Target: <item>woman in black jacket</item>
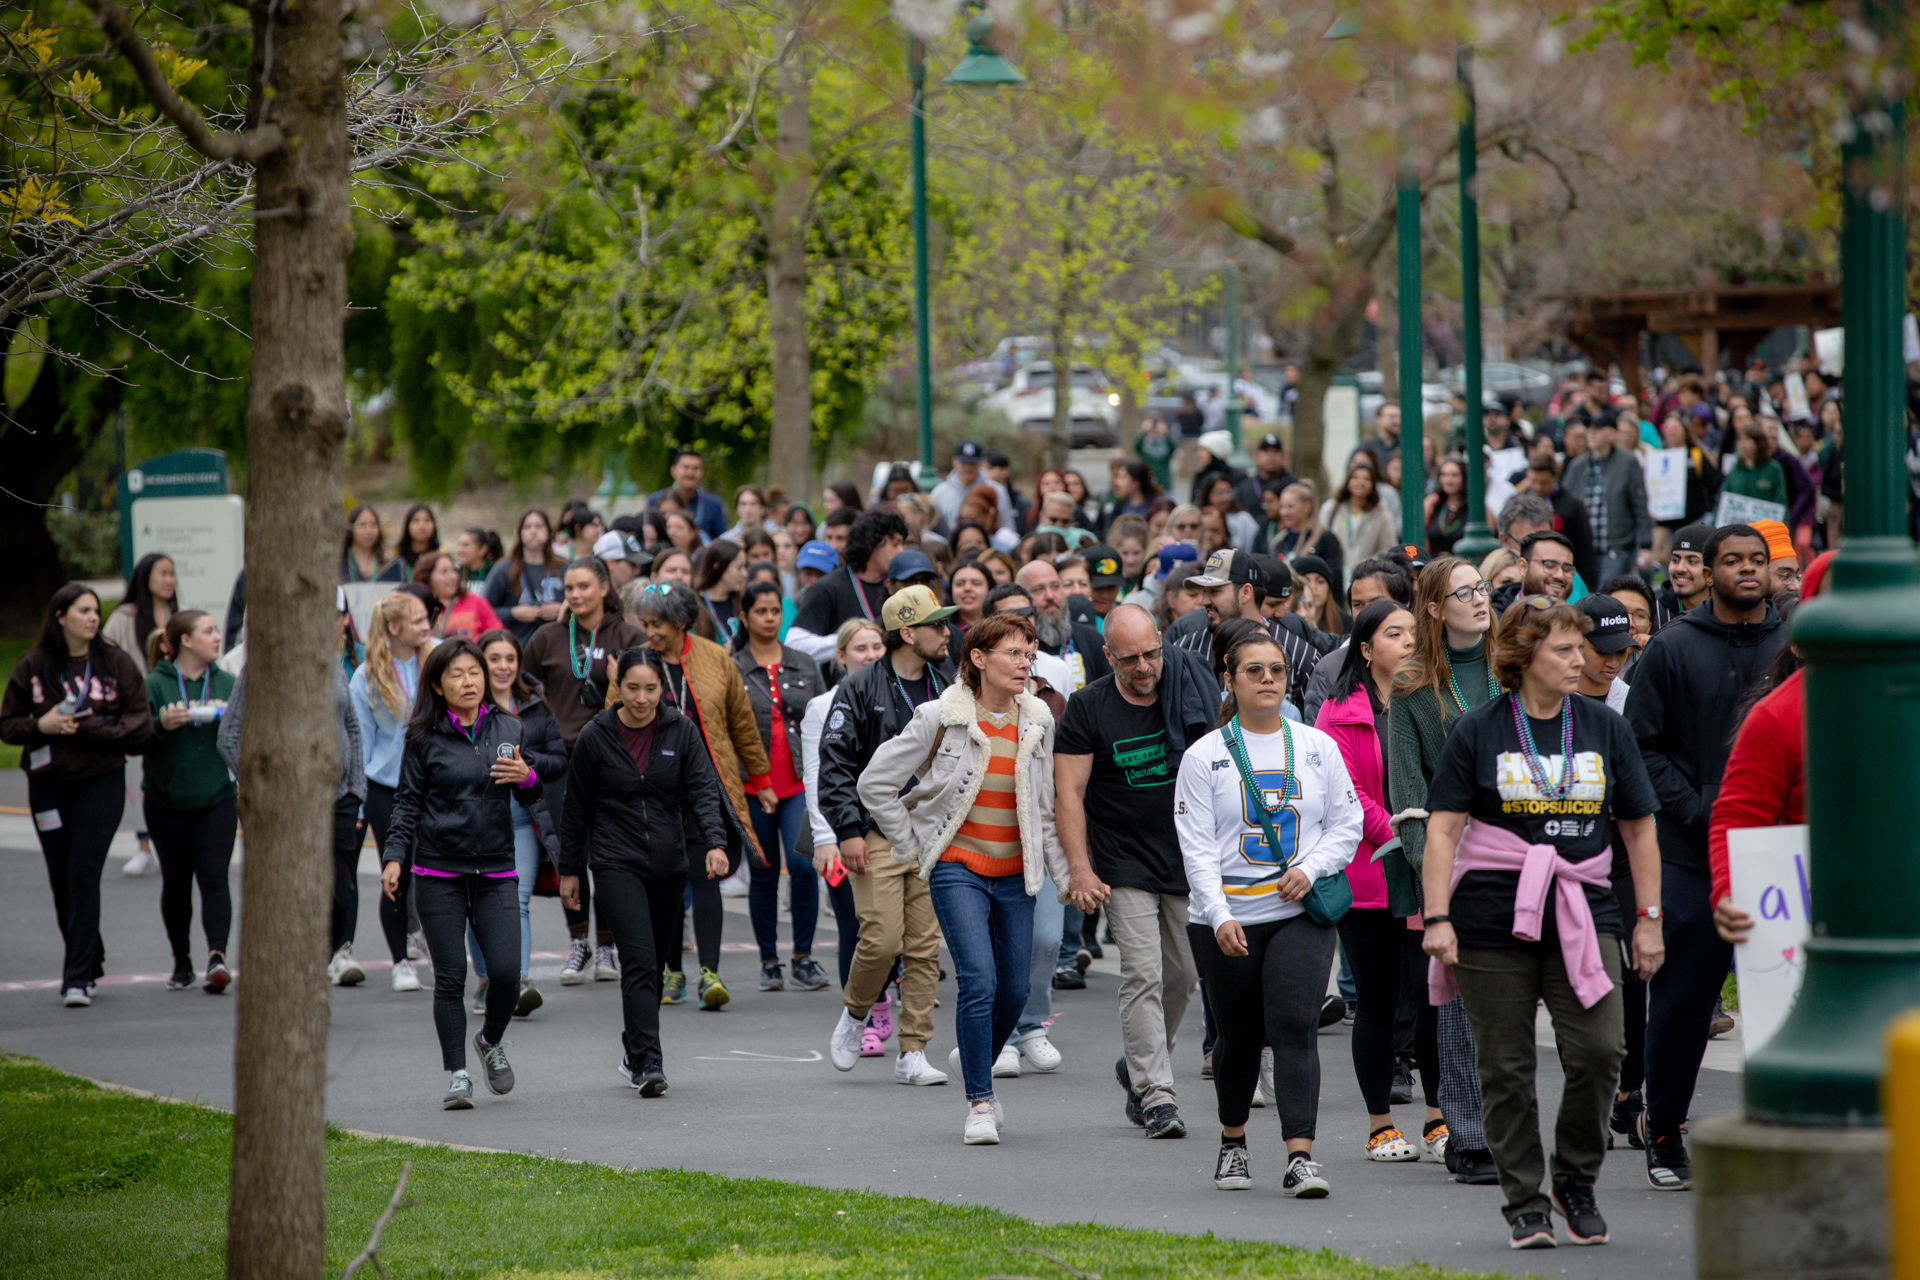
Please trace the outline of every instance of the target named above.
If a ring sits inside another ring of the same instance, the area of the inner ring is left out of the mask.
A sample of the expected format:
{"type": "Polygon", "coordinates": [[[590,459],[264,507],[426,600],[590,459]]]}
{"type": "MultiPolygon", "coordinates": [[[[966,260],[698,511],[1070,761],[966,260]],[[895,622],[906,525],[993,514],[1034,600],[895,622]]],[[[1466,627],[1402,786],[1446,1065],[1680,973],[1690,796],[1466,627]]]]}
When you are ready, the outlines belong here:
{"type": "MultiPolygon", "coordinates": [[[[517,975],[518,960],[512,799],[533,800],[541,796],[541,780],[522,755],[523,727],[518,718],[492,705],[482,654],[472,642],[457,639],[434,648],[422,665],[386,842],[381,887],[392,900],[403,872],[410,863],[421,924],[434,960],[434,1019],[450,1084],[443,1105],[446,1110],[471,1109],[474,1086],[465,1064],[463,996],[466,970],[462,944],[469,925],[492,973],[517,975]]],[[[517,982],[500,982],[488,990],[484,1025],[474,1039],[490,1092],[509,1093],[515,1082],[501,1038],[517,1002],[517,982]]]]}
{"type": "Polygon", "coordinates": [[[662,960],[655,941],[677,937],[687,870],[687,848],[705,849],[705,868],[712,877],[726,874],[728,837],[720,783],[698,727],[663,697],[666,675],[662,661],[652,650],[635,648],[618,655],[618,705],[597,714],[575,740],[562,820],[561,895],[564,903],[577,906],[582,873],[591,868],[595,895],[618,949],[624,1020],[622,1074],[644,1097],[659,1097],[667,1088],[658,1033],[662,960]]]}

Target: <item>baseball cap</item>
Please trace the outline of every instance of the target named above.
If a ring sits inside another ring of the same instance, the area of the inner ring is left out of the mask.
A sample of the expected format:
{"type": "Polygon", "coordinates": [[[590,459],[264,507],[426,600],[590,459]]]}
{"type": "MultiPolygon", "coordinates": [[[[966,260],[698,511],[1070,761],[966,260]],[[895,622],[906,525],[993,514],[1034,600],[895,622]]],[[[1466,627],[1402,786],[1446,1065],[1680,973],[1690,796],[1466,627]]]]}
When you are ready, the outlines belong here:
{"type": "Polygon", "coordinates": [[[1078,553],[1086,563],[1092,588],[1120,586],[1125,580],[1117,551],[1108,546],[1097,544],[1080,549],[1078,553]]]}
{"type": "Polygon", "coordinates": [[[1251,558],[1255,566],[1265,578],[1266,599],[1289,599],[1292,593],[1293,577],[1285,562],[1271,555],[1256,555],[1251,558]]]}
{"type": "Polygon", "coordinates": [[[1585,639],[1600,654],[1614,654],[1631,647],[1635,644],[1626,610],[1614,597],[1600,594],[1587,594],[1575,606],[1587,614],[1593,624],[1585,639]]]}
{"type": "Polygon", "coordinates": [[[1157,554],[1158,567],[1155,574],[1157,579],[1164,582],[1171,573],[1176,564],[1199,559],[1195,548],[1184,542],[1175,542],[1162,547],[1157,554]]]}
{"type": "Polygon", "coordinates": [[[1428,557],[1420,547],[1410,544],[1404,544],[1401,549],[1407,557],[1411,568],[1416,571],[1425,567],[1428,562],[1428,557]]]}
{"type": "Polygon", "coordinates": [[[1257,449],[1284,449],[1285,445],[1281,437],[1275,433],[1267,433],[1261,437],[1256,446],[1257,449]]]}
{"type": "Polygon", "coordinates": [[[1786,526],[1782,522],[1774,520],[1760,520],[1751,522],[1751,526],[1763,536],[1768,546],[1770,562],[1785,559],[1793,559],[1797,561],[1798,555],[1786,526]]]}
{"type": "Polygon", "coordinates": [[[796,557],[796,567],[816,570],[822,572],[830,572],[840,566],[839,554],[830,543],[822,540],[810,540],[802,545],[796,557]]]}
{"type": "Polygon", "coordinates": [[[965,440],[956,445],[953,456],[955,462],[976,463],[982,462],[986,456],[983,446],[975,440],[965,440]]]}
{"type": "Polygon", "coordinates": [[[887,578],[894,581],[906,581],[918,575],[936,573],[935,568],[930,558],[923,552],[916,549],[906,549],[897,553],[888,564],[886,572],[887,578]]]}
{"type": "Polygon", "coordinates": [[[1337,576],[1327,561],[1318,556],[1309,554],[1295,557],[1291,563],[1291,568],[1303,577],[1311,573],[1318,574],[1330,583],[1334,582],[1337,576]]]}
{"type": "Polygon", "coordinates": [[[603,560],[628,560],[628,543],[630,536],[617,531],[607,531],[597,539],[593,547],[593,554],[603,560]]]}
{"type": "Polygon", "coordinates": [[[1216,552],[1207,558],[1202,573],[1187,580],[1192,584],[1207,589],[1228,585],[1237,586],[1255,582],[1255,574],[1260,576],[1257,586],[1265,590],[1265,576],[1254,563],[1249,553],[1233,548],[1227,548],[1216,552]]]}
{"type": "Polygon", "coordinates": [[[954,606],[942,606],[932,590],[922,584],[905,588],[888,598],[881,608],[881,619],[883,627],[890,632],[905,626],[924,625],[944,620],[957,611],[954,606]]]}
{"type": "Polygon", "coordinates": [[[1214,458],[1223,461],[1229,458],[1233,450],[1232,437],[1226,430],[1212,430],[1198,436],[1198,444],[1214,458]]]}
{"type": "Polygon", "coordinates": [[[1684,526],[1673,535],[1670,553],[1684,551],[1701,554],[1713,533],[1716,526],[1703,523],[1684,526]]]}

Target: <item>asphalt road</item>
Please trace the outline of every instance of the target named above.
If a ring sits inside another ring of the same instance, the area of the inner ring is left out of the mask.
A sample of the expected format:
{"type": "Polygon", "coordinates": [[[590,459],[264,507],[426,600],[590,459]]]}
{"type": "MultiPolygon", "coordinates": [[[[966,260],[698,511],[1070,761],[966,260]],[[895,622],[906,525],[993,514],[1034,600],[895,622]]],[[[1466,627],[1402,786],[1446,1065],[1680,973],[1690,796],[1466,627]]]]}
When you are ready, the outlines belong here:
{"type": "MultiPolygon", "coordinates": [[[[1272,1111],[1255,1111],[1251,1133],[1256,1188],[1247,1194],[1212,1188],[1211,1083],[1200,1081],[1197,1004],[1176,1059],[1182,1106],[1195,1136],[1152,1143],[1125,1121],[1111,1066],[1119,1050],[1115,952],[1093,966],[1087,991],[1056,993],[1053,1039],[1066,1058],[1059,1072],[999,1082],[1009,1124],[1002,1146],[966,1149],[959,1141],[964,1099],[958,1085],[912,1090],[893,1083],[890,1059],[864,1059],[853,1073],[838,1074],[823,1058],[838,1006],[833,991],[760,994],[743,902],[731,902],[723,970],[735,999],[719,1014],[683,1005],[662,1010],[669,1095],[642,1101],[620,1081],[617,983],[562,988],[556,980],[564,932],[557,904],[535,899],[535,972],[548,1003],[509,1032],[519,1088],[504,1099],[481,1094],[475,1111],[449,1114],[438,1109],[443,1083],[426,994],[396,995],[372,965],[366,986],[333,991],[327,1115],[345,1127],[623,1165],[676,1167],[989,1205],[1037,1219],[1149,1228],[1328,1248],[1378,1261],[1597,1279],[1693,1274],[1692,1197],[1650,1190],[1640,1154],[1622,1146],[1605,1168],[1598,1193],[1614,1234],[1610,1246],[1515,1255],[1506,1248],[1497,1188],[1463,1188],[1434,1164],[1376,1165],[1363,1159],[1366,1129],[1343,1026],[1321,1033],[1323,1085],[1317,1153],[1334,1191],[1324,1202],[1289,1202],[1278,1193],[1283,1151],[1272,1111]]],[[[158,878],[128,880],[120,871],[133,839],[123,831],[103,887],[109,973],[91,1010],[66,1010],[57,1000],[59,945],[43,864],[27,817],[0,811],[0,1048],[37,1057],[76,1073],[229,1107],[234,1000],[163,989],[170,958],[157,913],[158,878]]],[[[1715,1043],[1693,1109],[1698,1117],[1738,1107],[1738,1044],[1715,1043]]],[[[367,961],[382,953],[370,856],[363,874],[358,952],[367,961]]],[[[931,1057],[942,1066],[951,1045],[952,983],[943,983],[931,1057]]],[[[1560,1071],[1550,1050],[1541,1054],[1541,1108],[1551,1123],[1560,1071]]],[[[17,775],[0,784],[0,806],[24,804],[17,775]]],[[[1417,1131],[1420,1110],[1399,1108],[1402,1125],[1417,1131]]],[[[831,973],[831,946],[816,948],[831,973]]],[[[834,938],[828,912],[821,943],[834,938]]]]}

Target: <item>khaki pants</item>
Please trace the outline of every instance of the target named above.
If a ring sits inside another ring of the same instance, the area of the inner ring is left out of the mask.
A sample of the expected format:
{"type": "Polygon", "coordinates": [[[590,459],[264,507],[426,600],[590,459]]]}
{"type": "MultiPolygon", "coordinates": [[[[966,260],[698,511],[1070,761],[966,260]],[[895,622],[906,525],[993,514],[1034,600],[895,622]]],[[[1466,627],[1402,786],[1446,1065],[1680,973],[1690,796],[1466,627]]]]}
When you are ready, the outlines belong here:
{"type": "Polygon", "coordinates": [[[1125,1056],[1131,1081],[1144,1109],[1176,1101],[1170,1049],[1199,977],[1186,933],[1189,901],[1187,895],[1164,895],[1115,886],[1107,903],[1108,919],[1121,960],[1119,1003],[1125,1056]]]}
{"type": "Polygon", "coordinates": [[[850,874],[860,926],[859,938],[843,997],[846,1010],[857,1019],[863,1019],[880,996],[896,956],[902,961],[901,1004],[897,1017],[900,1052],[924,1051],[933,1031],[933,1011],[938,981],[941,938],[927,883],[919,877],[917,867],[895,860],[889,842],[875,829],[867,834],[868,873],[850,874]]]}

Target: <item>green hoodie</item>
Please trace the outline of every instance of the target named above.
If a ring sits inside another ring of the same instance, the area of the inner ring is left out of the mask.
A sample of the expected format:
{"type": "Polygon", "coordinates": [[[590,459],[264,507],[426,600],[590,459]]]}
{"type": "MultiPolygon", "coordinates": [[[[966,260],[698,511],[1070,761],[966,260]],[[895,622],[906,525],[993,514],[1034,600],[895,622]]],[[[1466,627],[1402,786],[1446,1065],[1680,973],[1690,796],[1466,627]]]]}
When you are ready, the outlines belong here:
{"type": "MultiPolygon", "coordinates": [[[[161,727],[162,709],[182,702],[182,680],[172,659],[162,659],[147,678],[147,692],[152,708],[154,730],[144,754],[144,794],[174,810],[189,811],[211,807],[235,796],[236,788],[233,776],[217,751],[218,721],[205,725],[186,724],[170,731],[161,727]]],[[[231,696],[236,677],[217,667],[209,669],[204,700],[223,706],[231,696]]],[[[202,678],[184,682],[188,705],[202,702],[202,678]]]]}

